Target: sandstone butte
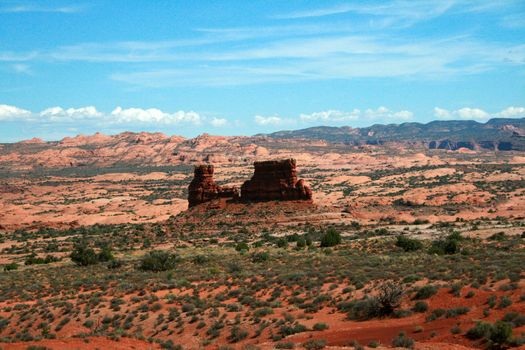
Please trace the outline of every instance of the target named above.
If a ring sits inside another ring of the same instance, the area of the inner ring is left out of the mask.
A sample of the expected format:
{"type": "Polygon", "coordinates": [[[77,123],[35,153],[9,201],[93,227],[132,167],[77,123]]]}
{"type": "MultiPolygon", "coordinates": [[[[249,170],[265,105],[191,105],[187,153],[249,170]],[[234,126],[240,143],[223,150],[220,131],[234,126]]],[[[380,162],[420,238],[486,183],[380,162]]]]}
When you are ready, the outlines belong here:
{"type": "Polygon", "coordinates": [[[189,186],[189,191],[188,200],[190,208],[200,204],[223,198],[244,202],[269,201],[312,201],[312,191],[304,182],[304,180],[297,178],[296,162],[295,159],[287,159],[283,160],[277,160],[254,162],[254,173],[251,179],[243,183],[240,190],[236,187],[222,187],[216,184],[213,178],[214,169],[213,165],[199,165],[195,167],[194,174],[194,178],[189,186]]]}
{"type": "Polygon", "coordinates": [[[239,196],[238,189],[234,187],[222,187],[216,184],[213,178],[214,169],[213,165],[200,165],[195,167],[194,173],[194,177],[189,186],[188,191],[188,197],[189,207],[193,207],[200,204],[221,198],[238,198],[239,196]]]}

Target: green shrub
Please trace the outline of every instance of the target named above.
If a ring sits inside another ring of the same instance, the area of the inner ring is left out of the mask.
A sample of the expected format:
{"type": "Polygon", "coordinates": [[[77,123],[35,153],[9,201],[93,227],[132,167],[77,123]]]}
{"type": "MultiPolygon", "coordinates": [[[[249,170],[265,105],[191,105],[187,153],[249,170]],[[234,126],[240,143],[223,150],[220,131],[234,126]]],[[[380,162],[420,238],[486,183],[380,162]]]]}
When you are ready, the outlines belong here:
{"type": "Polygon", "coordinates": [[[489,339],[494,343],[498,345],[502,345],[508,342],[512,335],[512,328],[511,324],[508,323],[503,321],[497,321],[492,327],[490,333],[489,339]]]}
{"type": "Polygon", "coordinates": [[[114,258],[111,247],[106,245],[102,247],[101,251],[97,254],[98,261],[102,262],[106,262],[114,260],[114,258]]]}
{"type": "Polygon", "coordinates": [[[328,329],[328,325],[325,323],[315,323],[313,326],[313,330],[316,331],[320,331],[328,329]]]}
{"type": "Polygon", "coordinates": [[[301,345],[307,350],[319,350],[323,349],[326,345],[326,341],[321,339],[311,339],[301,345]]]}
{"type": "Polygon", "coordinates": [[[420,250],[423,246],[422,242],[420,240],[414,239],[409,238],[404,236],[399,236],[397,237],[396,246],[397,246],[403,249],[405,252],[414,251],[420,250]]]}
{"type": "Polygon", "coordinates": [[[482,322],[477,322],[475,326],[469,329],[466,334],[466,337],[472,340],[475,340],[483,338],[487,338],[489,337],[492,330],[492,326],[490,323],[482,322]]]}
{"type": "Polygon", "coordinates": [[[387,316],[393,313],[393,312],[399,305],[401,301],[404,291],[401,286],[397,283],[392,282],[388,282],[379,286],[378,294],[376,297],[378,301],[379,305],[379,312],[380,316],[387,316]]]}
{"type": "Polygon", "coordinates": [[[228,339],[230,342],[235,343],[240,341],[244,339],[248,336],[248,332],[245,330],[236,325],[237,326],[232,327],[228,339]]]}
{"type": "Polygon", "coordinates": [[[270,256],[268,252],[257,252],[253,254],[252,253],[251,258],[252,262],[257,263],[264,262],[269,260],[270,256]]]}
{"type": "Polygon", "coordinates": [[[86,242],[79,242],[74,245],[74,248],[70,255],[71,260],[79,266],[85,266],[92,265],[98,263],[98,257],[94,250],[88,246],[86,242]]]}
{"type": "Polygon", "coordinates": [[[111,259],[107,265],[108,269],[116,269],[121,267],[122,266],[122,262],[118,260],[113,259],[112,261],[111,259]]]}
{"type": "Polygon", "coordinates": [[[249,249],[249,247],[247,243],[245,242],[241,242],[236,245],[235,250],[239,252],[244,251],[248,251],[249,249]]]}
{"type": "Polygon", "coordinates": [[[417,301],[412,308],[412,311],[420,313],[426,312],[428,309],[428,304],[425,302],[421,301],[417,301]]]}
{"type": "Polygon", "coordinates": [[[13,262],[5,265],[4,264],[3,270],[6,271],[10,271],[18,269],[18,264],[17,264],[13,262]]]}
{"type": "Polygon", "coordinates": [[[155,250],[157,251],[151,251],[142,257],[140,264],[140,269],[146,271],[151,271],[156,272],[169,270],[175,268],[177,260],[177,256],[166,251],[155,250]]]}
{"type": "Polygon", "coordinates": [[[55,257],[51,255],[48,255],[44,258],[36,257],[38,256],[34,253],[33,253],[27,257],[24,263],[25,265],[44,264],[48,264],[48,263],[60,261],[60,258],[55,257]]]}
{"type": "Polygon", "coordinates": [[[339,232],[338,232],[333,228],[329,228],[324,234],[321,239],[321,247],[332,247],[337,245],[341,243],[341,237],[339,232]]]}
{"type": "Polygon", "coordinates": [[[520,327],[525,325],[525,315],[522,315],[516,312],[510,312],[506,314],[505,314],[501,321],[503,321],[511,323],[514,327],[520,327]]]}
{"type": "Polygon", "coordinates": [[[447,254],[457,254],[460,250],[460,242],[464,239],[458,232],[454,232],[448,236],[445,240],[439,240],[433,241],[430,250],[429,248],[429,253],[434,254],[442,255],[447,254]]]}
{"type": "Polygon", "coordinates": [[[297,323],[296,324],[289,326],[291,325],[282,325],[279,330],[280,335],[284,337],[298,333],[304,332],[307,331],[307,327],[301,324],[297,323]]]}
{"type": "Polygon", "coordinates": [[[414,346],[414,340],[406,336],[407,335],[403,332],[402,331],[399,335],[392,340],[392,346],[395,347],[400,347],[412,349],[414,346]]]}
{"type": "Polygon", "coordinates": [[[498,303],[498,308],[501,309],[505,308],[513,304],[510,298],[506,296],[503,296],[500,300],[499,305],[498,303]]]}
{"type": "Polygon", "coordinates": [[[279,248],[286,248],[288,245],[288,240],[285,238],[279,238],[276,243],[279,248]]]}
{"type": "Polygon", "coordinates": [[[436,294],[438,289],[437,288],[436,286],[431,285],[427,285],[425,286],[424,286],[419,289],[414,297],[414,299],[419,300],[423,299],[427,299],[436,294]]]}
{"type": "Polygon", "coordinates": [[[307,245],[306,239],[304,237],[300,237],[297,239],[296,246],[298,248],[305,248],[307,245]]]}

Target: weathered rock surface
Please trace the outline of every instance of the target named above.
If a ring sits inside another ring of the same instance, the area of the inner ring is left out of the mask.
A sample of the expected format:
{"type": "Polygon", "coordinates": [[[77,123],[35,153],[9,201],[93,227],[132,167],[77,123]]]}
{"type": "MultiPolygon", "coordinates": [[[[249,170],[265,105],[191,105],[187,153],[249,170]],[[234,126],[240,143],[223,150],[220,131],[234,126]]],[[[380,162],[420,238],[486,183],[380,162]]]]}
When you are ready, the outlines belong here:
{"type": "Polygon", "coordinates": [[[194,174],[194,178],[189,186],[189,193],[188,197],[189,207],[191,207],[220,198],[237,198],[239,195],[238,188],[234,187],[222,187],[216,184],[213,178],[214,169],[213,165],[200,165],[195,167],[194,174]]]}
{"type": "Polygon", "coordinates": [[[241,188],[241,199],[242,201],[295,200],[312,200],[312,190],[305,184],[303,179],[297,180],[296,162],[295,159],[285,159],[287,160],[254,162],[254,166],[255,170],[252,178],[244,183],[241,188]]]}

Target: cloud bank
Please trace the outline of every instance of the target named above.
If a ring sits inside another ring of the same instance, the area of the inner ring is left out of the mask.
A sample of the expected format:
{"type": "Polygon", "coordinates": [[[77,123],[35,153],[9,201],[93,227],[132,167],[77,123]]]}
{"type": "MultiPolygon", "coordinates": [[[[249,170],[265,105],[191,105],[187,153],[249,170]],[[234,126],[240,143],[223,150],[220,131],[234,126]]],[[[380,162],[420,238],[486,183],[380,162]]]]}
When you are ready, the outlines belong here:
{"type": "Polygon", "coordinates": [[[516,118],[525,117],[525,107],[518,107],[510,106],[498,112],[494,113],[489,113],[482,109],[478,108],[465,107],[460,109],[450,111],[450,110],[445,109],[437,107],[434,108],[434,116],[439,119],[445,119],[450,120],[450,119],[473,120],[479,120],[483,121],[492,118],[516,118]]]}
{"type": "Polygon", "coordinates": [[[172,113],[165,112],[156,108],[145,109],[139,108],[129,108],[125,109],[119,106],[109,113],[99,111],[95,106],[88,106],[77,108],[69,108],[65,109],[58,106],[45,109],[39,112],[33,112],[15,106],[5,105],[0,105],[0,121],[13,121],[37,123],[54,123],[71,124],[87,122],[102,126],[121,125],[169,125],[185,125],[199,126],[207,123],[215,127],[220,127],[227,124],[227,120],[222,118],[208,118],[193,111],[179,111],[172,113]]]}

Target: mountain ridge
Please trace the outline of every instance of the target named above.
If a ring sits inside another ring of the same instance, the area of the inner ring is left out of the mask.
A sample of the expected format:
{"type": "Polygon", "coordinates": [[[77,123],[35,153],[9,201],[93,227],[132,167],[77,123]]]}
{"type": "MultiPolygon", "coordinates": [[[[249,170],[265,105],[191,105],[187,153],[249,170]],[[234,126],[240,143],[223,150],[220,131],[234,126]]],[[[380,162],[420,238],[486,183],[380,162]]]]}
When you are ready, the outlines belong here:
{"type": "Polygon", "coordinates": [[[460,148],[477,149],[508,150],[525,150],[525,118],[493,118],[484,123],[471,120],[437,120],[426,123],[412,122],[397,124],[376,124],[363,128],[319,126],[296,130],[285,130],[267,134],[259,134],[255,136],[264,136],[281,139],[315,139],[330,142],[337,142],[356,145],[367,144],[371,145],[395,142],[421,143],[430,149],[448,149],[455,150],[460,148]]]}

